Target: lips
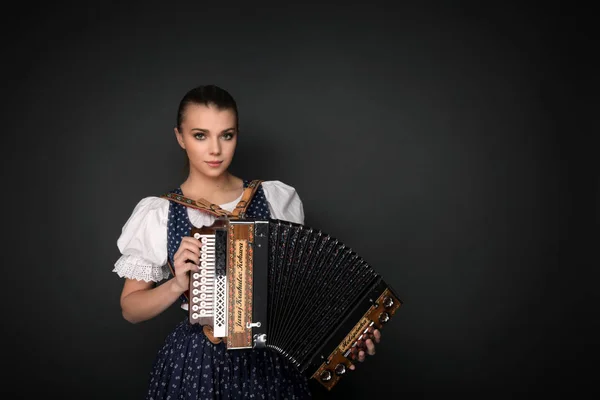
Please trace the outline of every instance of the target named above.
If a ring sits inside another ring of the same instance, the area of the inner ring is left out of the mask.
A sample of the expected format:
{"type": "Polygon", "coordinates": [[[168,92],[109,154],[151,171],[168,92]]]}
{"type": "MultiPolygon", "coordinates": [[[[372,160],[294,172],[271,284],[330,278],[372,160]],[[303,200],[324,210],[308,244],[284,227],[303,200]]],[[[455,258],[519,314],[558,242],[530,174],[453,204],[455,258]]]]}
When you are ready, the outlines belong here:
{"type": "Polygon", "coordinates": [[[221,165],[222,161],[207,161],[209,162],[205,162],[210,166],[213,167],[217,167],[221,165]]]}

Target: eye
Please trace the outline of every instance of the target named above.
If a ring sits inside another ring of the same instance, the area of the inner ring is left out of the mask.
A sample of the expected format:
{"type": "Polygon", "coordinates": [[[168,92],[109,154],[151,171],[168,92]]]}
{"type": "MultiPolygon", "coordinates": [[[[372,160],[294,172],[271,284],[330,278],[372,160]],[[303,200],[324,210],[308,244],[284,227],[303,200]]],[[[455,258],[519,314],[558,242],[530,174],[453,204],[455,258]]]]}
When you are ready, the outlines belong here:
{"type": "Polygon", "coordinates": [[[193,135],[194,137],[195,138],[199,140],[204,140],[205,138],[205,134],[203,133],[197,133],[193,135]]]}
{"type": "Polygon", "coordinates": [[[228,141],[233,139],[234,138],[234,134],[230,132],[223,134],[222,137],[224,140],[228,141]]]}

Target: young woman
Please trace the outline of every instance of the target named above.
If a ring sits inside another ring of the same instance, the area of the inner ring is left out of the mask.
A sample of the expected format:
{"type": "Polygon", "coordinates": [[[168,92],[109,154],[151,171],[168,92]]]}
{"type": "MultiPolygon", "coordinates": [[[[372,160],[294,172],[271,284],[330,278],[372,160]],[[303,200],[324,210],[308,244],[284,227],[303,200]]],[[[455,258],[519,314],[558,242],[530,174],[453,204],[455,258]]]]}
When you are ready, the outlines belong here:
{"type": "MultiPolygon", "coordinates": [[[[199,324],[189,324],[187,315],[168,336],[158,353],[151,371],[146,398],[154,400],[163,399],[263,398],[302,399],[311,397],[307,379],[292,365],[273,350],[243,350],[227,351],[225,343],[213,343],[199,324]]],[[[189,271],[198,270],[201,242],[188,235],[192,227],[211,226],[216,219],[213,215],[160,197],[150,196],[141,199],[124,225],[117,244],[122,255],[115,264],[113,271],[125,279],[121,297],[122,315],[128,322],[137,323],[154,318],[180,299],[189,286],[189,271]],[[175,272],[174,277],[168,265],[168,260],[175,272]]],[[[189,165],[188,177],[174,192],[191,199],[204,199],[230,212],[236,207],[250,181],[232,175],[228,170],[235,152],[238,133],[238,115],[236,102],[228,92],[214,85],[193,88],[181,100],[177,116],[177,125],[174,130],[177,142],[186,153],[189,165]]],[[[264,181],[258,188],[246,211],[247,217],[274,218],[304,224],[303,205],[295,189],[279,181],[264,181]]],[[[367,340],[367,351],[359,353],[359,361],[364,361],[366,354],[375,354],[373,341],[367,340]]],[[[375,330],[375,342],[379,342],[380,332],[375,330]]]]}

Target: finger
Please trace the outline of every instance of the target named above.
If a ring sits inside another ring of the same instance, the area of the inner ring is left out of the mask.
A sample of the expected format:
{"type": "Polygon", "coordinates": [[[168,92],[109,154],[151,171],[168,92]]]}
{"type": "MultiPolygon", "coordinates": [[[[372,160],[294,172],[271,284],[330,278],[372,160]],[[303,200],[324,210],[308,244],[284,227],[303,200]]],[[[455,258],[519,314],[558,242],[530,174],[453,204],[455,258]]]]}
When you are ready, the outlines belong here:
{"type": "Polygon", "coordinates": [[[188,259],[196,263],[198,263],[201,258],[199,252],[192,249],[184,248],[186,249],[180,249],[179,252],[179,258],[182,258],[185,262],[185,259],[188,259]],[[185,257],[181,256],[185,255],[185,257]]]}
{"type": "Polygon", "coordinates": [[[350,370],[355,370],[356,368],[354,364],[350,364],[349,367],[350,370]]]}
{"type": "Polygon", "coordinates": [[[359,351],[358,361],[360,362],[364,362],[366,355],[365,357],[365,352],[362,350],[359,351]]]}
{"type": "Polygon", "coordinates": [[[195,264],[191,262],[187,262],[181,261],[183,262],[176,263],[174,268],[176,276],[187,274],[188,272],[189,271],[198,272],[200,271],[200,267],[195,264]]]}
{"type": "Polygon", "coordinates": [[[175,271],[175,277],[174,281],[176,281],[178,287],[183,290],[188,290],[189,288],[190,281],[189,276],[189,272],[188,272],[193,266],[194,265],[190,263],[186,263],[186,265],[175,271]]]}
{"type": "Polygon", "coordinates": [[[365,343],[366,343],[367,353],[370,355],[374,355],[375,353],[375,347],[373,342],[371,339],[367,339],[365,343]]]}
{"type": "Polygon", "coordinates": [[[178,252],[181,251],[188,250],[198,255],[200,255],[200,249],[202,245],[198,240],[191,238],[187,238],[190,240],[182,240],[182,241],[179,247],[178,252]]]}
{"type": "Polygon", "coordinates": [[[175,273],[178,277],[179,276],[186,274],[187,272],[192,270],[197,271],[199,270],[199,267],[192,263],[188,262],[183,262],[175,265],[175,273]]]}
{"type": "Polygon", "coordinates": [[[203,244],[200,240],[193,237],[185,236],[187,237],[183,237],[180,245],[184,243],[189,244],[190,244],[197,247],[201,247],[203,244]]]}
{"type": "Polygon", "coordinates": [[[188,260],[197,265],[200,263],[200,256],[191,251],[187,249],[186,249],[182,251],[177,255],[174,258],[176,268],[180,266],[185,264],[188,260]]]}
{"type": "Polygon", "coordinates": [[[381,339],[381,333],[377,328],[375,331],[374,329],[373,335],[375,339],[375,343],[379,343],[381,339]]]}
{"type": "Polygon", "coordinates": [[[175,263],[184,263],[188,260],[189,260],[197,264],[199,263],[200,259],[200,255],[188,249],[179,249],[175,254],[173,258],[175,263]]]}
{"type": "Polygon", "coordinates": [[[196,243],[189,241],[182,241],[179,247],[176,252],[177,254],[186,250],[193,252],[195,254],[200,255],[201,244],[197,241],[196,242],[196,243]]]}

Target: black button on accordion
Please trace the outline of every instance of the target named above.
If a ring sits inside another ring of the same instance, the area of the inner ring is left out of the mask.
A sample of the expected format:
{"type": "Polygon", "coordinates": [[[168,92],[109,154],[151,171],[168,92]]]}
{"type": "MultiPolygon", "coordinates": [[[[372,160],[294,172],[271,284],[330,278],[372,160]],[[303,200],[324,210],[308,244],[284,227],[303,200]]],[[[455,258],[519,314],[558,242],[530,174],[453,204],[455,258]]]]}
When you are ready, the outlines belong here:
{"type": "Polygon", "coordinates": [[[191,235],[202,241],[200,269],[191,273],[189,290],[186,294],[190,323],[212,327],[214,337],[226,340],[227,350],[259,348],[269,348],[282,354],[308,377],[316,380],[330,391],[348,370],[374,329],[382,329],[403,303],[394,291],[370,265],[344,243],[322,231],[306,226],[276,219],[235,219],[220,217],[212,226],[192,229],[191,235]]]}

